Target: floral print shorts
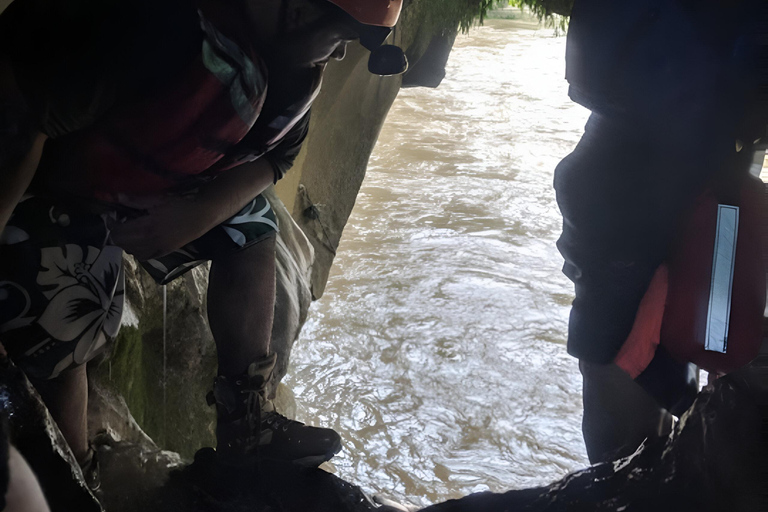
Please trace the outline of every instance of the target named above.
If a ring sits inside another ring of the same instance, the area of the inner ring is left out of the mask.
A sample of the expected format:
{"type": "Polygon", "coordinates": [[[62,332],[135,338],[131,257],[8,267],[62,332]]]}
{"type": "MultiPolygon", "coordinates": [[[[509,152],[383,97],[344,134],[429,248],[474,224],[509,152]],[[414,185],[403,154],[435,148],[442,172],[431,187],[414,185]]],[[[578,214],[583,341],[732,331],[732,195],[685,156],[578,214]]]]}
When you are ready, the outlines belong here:
{"type": "MultiPolygon", "coordinates": [[[[69,367],[84,364],[104,349],[108,340],[115,337],[119,329],[124,301],[123,250],[110,242],[107,218],[117,216],[112,212],[98,214],[59,204],[47,198],[32,196],[24,199],[16,208],[6,228],[0,235],[0,341],[16,364],[29,375],[41,379],[54,378],[69,367]]],[[[278,230],[276,218],[268,201],[259,195],[236,215],[193,242],[162,258],[141,263],[158,284],[165,284],[204,262],[222,257],[275,235],[278,230]]]]}

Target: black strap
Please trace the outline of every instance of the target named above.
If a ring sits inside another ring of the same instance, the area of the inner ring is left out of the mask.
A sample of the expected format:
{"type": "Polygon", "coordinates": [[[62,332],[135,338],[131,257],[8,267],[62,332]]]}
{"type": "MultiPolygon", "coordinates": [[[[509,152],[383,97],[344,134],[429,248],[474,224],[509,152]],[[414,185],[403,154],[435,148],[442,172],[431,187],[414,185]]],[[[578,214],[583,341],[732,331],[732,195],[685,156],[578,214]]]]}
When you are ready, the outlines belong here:
{"type": "Polygon", "coordinates": [[[735,206],[740,206],[741,202],[741,191],[746,179],[748,179],[755,152],[754,147],[750,144],[740,147],[738,151],[736,145],[744,144],[739,141],[734,141],[734,152],[728,160],[724,169],[713,177],[713,184],[712,189],[714,192],[719,204],[723,204],[735,206]]]}

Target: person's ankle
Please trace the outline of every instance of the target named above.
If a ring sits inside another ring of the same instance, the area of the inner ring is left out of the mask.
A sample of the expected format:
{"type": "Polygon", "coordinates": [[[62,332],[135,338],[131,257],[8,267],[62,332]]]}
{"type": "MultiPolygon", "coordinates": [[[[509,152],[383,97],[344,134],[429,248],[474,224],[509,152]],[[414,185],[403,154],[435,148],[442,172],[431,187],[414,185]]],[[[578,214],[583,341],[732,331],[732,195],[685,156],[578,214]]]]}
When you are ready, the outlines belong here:
{"type": "Polygon", "coordinates": [[[70,445],[70,448],[74,456],[76,461],[81,468],[89,464],[93,456],[93,452],[87,444],[83,447],[75,447],[70,445]]]}

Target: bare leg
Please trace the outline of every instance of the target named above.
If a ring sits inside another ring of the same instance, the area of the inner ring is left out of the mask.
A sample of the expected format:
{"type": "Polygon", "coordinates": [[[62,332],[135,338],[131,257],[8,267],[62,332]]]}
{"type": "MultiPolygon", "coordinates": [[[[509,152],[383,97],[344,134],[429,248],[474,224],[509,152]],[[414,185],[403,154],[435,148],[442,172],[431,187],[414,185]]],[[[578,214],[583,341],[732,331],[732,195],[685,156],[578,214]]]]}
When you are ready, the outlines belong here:
{"type": "Polygon", "coordinates": [[[583,393],[584,411],[582,427],[589,458],[592,463],[604,462],[631,455],[646,438],[655,438],[669,433],[672,423],[672,416],[663,409],[628,375],[617,366],[613,364],[602,365],[580,361],[580,367],[583,377],[583,393]]]}
{"type": "Polygon", "coordinates": [[[54,379],[41,381],[37,380],[32,382],[40,394],[49,411],[56,422],[79,463],[85,463],[88,453],[87,410],[88,396],[86,365],[81,365],[64,372],[54,379]]]}
{"type": "Polygon", "coordinates": [[[274,313],[276,279],[275,274],[275,238],[269,238],[234,254],[212,261],[208,291],[208,315],[210,327],[217,346],[220,375],[238,375],[244,373],[251,363],[267,355],[269,350],[274,313]]]}
{"type": "Polygon", "coordinates": [[[217,459],[221,465],[236,467],[250,466],[259,458],[290,462],[299,466],[314,467],[329,459],[341,449],[341,438],[333,430],[309,426],[288,419],[276,412],[272,403],[264,394],[276,361],[274,355],[269,355],[275,300],[275,238],[270,238],[228,257],[214,260],[211,269],[208,292],[208,318],[217,345],[219,365],[219,376],[214,384],[213,394],[217,409],[217,459]],[[232,378],[247,372],[247,378],[232,378]],[[254,416],[253,409],[258,409],[258,415],[254,416]]]}

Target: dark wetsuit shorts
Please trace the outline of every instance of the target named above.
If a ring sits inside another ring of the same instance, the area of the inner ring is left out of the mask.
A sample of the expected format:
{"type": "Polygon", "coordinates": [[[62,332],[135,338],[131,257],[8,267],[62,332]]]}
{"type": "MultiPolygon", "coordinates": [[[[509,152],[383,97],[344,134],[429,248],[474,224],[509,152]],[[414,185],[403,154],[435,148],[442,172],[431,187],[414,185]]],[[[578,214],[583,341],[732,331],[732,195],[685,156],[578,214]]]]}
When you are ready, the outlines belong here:
{"type": "MultiPolygon", "coordinates": [[[[33,196],[25,199],[17,206],[10,221],[0,237],[0,340],[13,360],[30,375],[39,378],[53,378],[69,367],[86,363],[104,348],[108,340],[116,336],[120,325],[124,300],[123,250],[111,244],[107,220],[112,213],[98,214],[59,204],[49,199],[33,196]]],[[[168,255],[141,263],[157,283],[165,284],[204,262],[226,256],[274,235],[278,230],[276,218],[268,201],[260,195],[243,208],[239,213],[191,243],[168,255]]]]}

